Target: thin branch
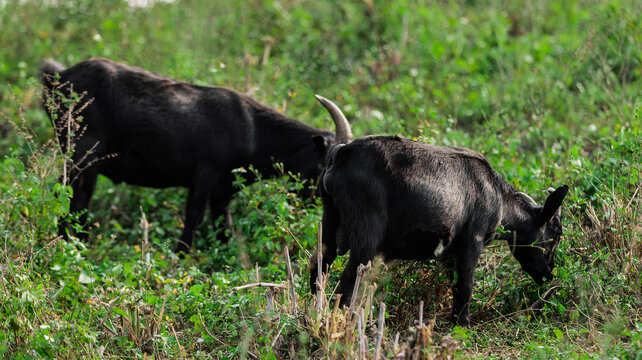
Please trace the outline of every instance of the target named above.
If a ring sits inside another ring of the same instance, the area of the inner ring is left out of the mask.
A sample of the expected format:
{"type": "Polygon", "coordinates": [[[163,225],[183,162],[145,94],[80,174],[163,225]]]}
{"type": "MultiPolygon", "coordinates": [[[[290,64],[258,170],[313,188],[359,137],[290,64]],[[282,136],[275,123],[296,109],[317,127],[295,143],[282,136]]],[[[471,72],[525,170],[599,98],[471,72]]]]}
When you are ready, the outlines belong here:
{"type": "Polygon", "coordinates": [[[539,299],[534,302],[527,310],[528,311],[538,310],[539,308],[543,303],[554,291],[560,287],[561,286],[553,286],[542,294],[539,299]]]}
{"type": "Polygon", "coordinates": [[[282,284],[272,283],[256,282],[258,283],[253,283],[240,286],[239,286],[232,288],[233,291],[237,291],[248,288],[259,287],[280,288],[286,288],[286,285],[282,284]]]}

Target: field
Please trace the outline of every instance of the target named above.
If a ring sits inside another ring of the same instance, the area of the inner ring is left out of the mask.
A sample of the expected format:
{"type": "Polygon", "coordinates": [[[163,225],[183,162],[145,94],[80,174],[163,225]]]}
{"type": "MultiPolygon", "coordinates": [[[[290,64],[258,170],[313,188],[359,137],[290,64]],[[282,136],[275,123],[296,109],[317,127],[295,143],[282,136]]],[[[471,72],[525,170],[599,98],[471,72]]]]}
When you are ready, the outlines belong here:
{"type": "Polygon", "coordinates": [[[642,89],[642,2],[625,0],[332,1],[328,0],[225,1],[221,0],[150,1],[148,6],[132,6],[121,0],[0,0],[0,357],[9,359],[86,358],[220,358],[393,358],[458,359],[479,358],[642,359],[642,122],[639,117],[642,89]],[[250,93],[254,98],[314,127],[332,129],[332,121],[313,95],[318,93],[335,101],[345,112],[356,135],[397,134],[432,144],[467,147],[481,153],[513,185],[542,204],[548,187],[566,184],[571,188],[562,208],[564,235],[556,254],[556,279],[539,287],[522,271],[504,243],[497,241],[484,251],[476,272],[470,328],[454,327],[448,322],[452,299],[448,278],[441,262],[375,262],[364,275],[354,312],[336,308],[332,293],[347,257],[334,262],[321,305],[308,288],[308,259],[315,250],[322,208],[320,199],[302,200],[295,195],[302,184],[294,173],[250,185],[237,177],[238,192],[231,205],[234,227],[229,245],[218,242],[208,220],[201,225],[196,236],[197,250],[182,260],[172,253],[184,217],[185,189],[158,190],[113,183],[100,177],[89,213],[90,239],[88,243],[57,238],[57,222],[68,215],[70,188],[57,183],[68,154],[61,153],[43,108],[39,70],[43,59],[52,58],[68,66],[90,57],[104,57],[199,85],[223,86],[250,93]],[[236,288],[258,282],[281,284],[285,288],[273,291],[266,287],[236,288]]]}

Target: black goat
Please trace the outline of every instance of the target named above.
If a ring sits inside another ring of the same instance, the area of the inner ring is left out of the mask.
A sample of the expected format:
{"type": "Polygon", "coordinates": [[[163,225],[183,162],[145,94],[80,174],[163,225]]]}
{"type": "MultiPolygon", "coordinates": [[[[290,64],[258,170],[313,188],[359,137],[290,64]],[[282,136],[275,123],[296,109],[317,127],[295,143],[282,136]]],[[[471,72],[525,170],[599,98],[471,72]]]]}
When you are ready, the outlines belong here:
{"type": "MultiPolygon", "coordinates": [[[[226,88],[199,86],[177,81],[142,69],[117,63],[104,59],[89,59],[66,69],[50,59],[43,64],[44,84],[50,94],[53,89],[53,74],[59,73],[60,90],[67,99],[72,93],[84,93],[83,101],[93,101],[78,115],[83,117],[73,139],[73,165],[70,176],[73,193],[70,212],[84,211],[79,220],[82,226],[86,221],[86,212],[99,174],[103,174],[116,183],[125,183],[158,188],[181,186],[189,189],[184,228],[176,251],[190,251],[195,228],[202,220],[208,200],[213,221],[223,214],[234,192],[232,169],[253,166],[264,176],[277,175],[273,167],[274,162],[283,163],[285,170],[301,174],[303,179],[316,180],[322,168],[327,149],[338,140],[351,137],[349,123],[336,124],[337,135],[329,131],[319,130],[283,115],[276,110],[261,104],[246,95],[226,88]]],[[[64,151],[67,143],[66,110],[65,103],[61,102],[58,109],[47,108],[64,151]]],[[[67,225],[63,224],[60,231],[65,235],[67,225]]]]}
{"type": "MultiPolygon", "coordinates": [[[[341,303],[348,304],[351,298],[358,265],[368,263],[379,252],[389,259],[403,259],[424,260],[434,258],[455,260],[458,279],[453,290],[453,320],[463,326],[469,326],[469,308],[474,280],[474,273],[481,251],[495,236],[500,224],[507,232],[499,236],[509,241],[511,251],[522,267],[539,284],[552,277],[553,253],[562,233],[559,209],[568,191],[568,186],[562,186],[550,194],[543,207],[538,205],[527,195],[517,191],[500,176],[480,154],[464,148],[434,146],[395,136],[368,136],[359,138],[350,143],[335,145],[329,152],[325,169],[320,176],[319,186],[324,208],[322,224],[322,267],[325,272],[337,255],[343,255],[350,249],[349,260],[342,275],[338,292],[342,294],[341,303]]],[[[311,259],[310,287],[315,290],[317,274],[317,256],[311,259]]],[[[323,98],[322,103],[330,110],[335,120],[343,117],[337,106],[323,98]]]]}

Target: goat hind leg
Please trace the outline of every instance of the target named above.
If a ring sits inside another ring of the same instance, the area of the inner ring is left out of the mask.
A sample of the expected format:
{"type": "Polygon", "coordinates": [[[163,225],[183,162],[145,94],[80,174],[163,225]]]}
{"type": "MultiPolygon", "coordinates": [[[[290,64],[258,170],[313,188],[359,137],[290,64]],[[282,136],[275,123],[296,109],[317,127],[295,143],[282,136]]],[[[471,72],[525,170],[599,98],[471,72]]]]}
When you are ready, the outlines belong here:
{"type": "Polygon", "coordinates": [[[232,184],[233,179],[230,177],[229,179],[225,178],[219,181],[219,185],[214,188],[211,193],[209,199],[210,217],[213,230],[216,230],[216,221],[223,215],[223,230],[217,234],[217,239],[223,243],[227,243],[230,237],[228,231],[233,231],[233,223],[231,213],[227,207],[234,193],[234,190],[232,184]]]}
{"type": "Polygon", "coordinates": [[[368,249],[368,251],[359,253],[351,251],[349,260],[341,276],[339,289],[342,296],[340,304],[345,306],[349,306],[353,296],[358,296],[354,293],[354,289],[359,265],[366,265],[375,257],[376,251],[368,249]]]}
{"type": "Polygon", "coordinates": [[[378,214],[362,214],[364,221],[357,225],[342,227],[342,242],[347,242],[350,246],[350,256],[344,271],[341,276],[339,289],[343,295],[341,302],[342,305],[349,305],[352,297],[358,295],[353,293],[359,265],[366,265],[373,260],[383,241],[386,223],[380,213],[378,214]]]}
{"type": "Polygon", "coordinates": [[[321,238],[322,248],[317,250],[310,260],[310,288],[312,293],[314,294],[316,290],[316,282],[318,275],[318,263],[317,254],[321,251],[322,257],[321,271],[326,274],[329,270],[329,267],[337,257],[337,232],[340,231],[340,221],[338,211],[330,199],[324,199],[324,208],[321,226],[322,230],[321,238]]]}
{"type": "Polygon", "coordinates": [[[472,292],[474,281],[474,273],[482,247],[481,242],[470,239],[466,246],[459,253],[456,260],[457,282],[453,288],[453,306],[452,321],[463,327],[468,327],[470,323],[469,316],[469,310],[472,297],[472,292]]]}
{"type": "MultiPolygon", "coordinates": [[[[337,256],[336,248],[336,244],[323,244],[322,255],[322,269],[321,269],[324,274],[328,273],[330,265],[333,263],[337,256]]],[[[316,292],[317,288],[316,284],[318,276],[318,265],[317,252],[314,253],[310,259],[310,289],[313,294],[316,292]]]]}
{"type": "Polygon", "coordinates": [[[195,180],[193,185],[189,190],[186,208],[186,212],[184,228],[175,250],[176,253],[189,253],[191,249],[195,230],[202,221],[209,196],[214,177],[209,173],[202,171],[195,175],[195,180]]]}
{"type": "Polygon", "coordinates": [[[86,227],[88,216],[89,203],[94,192],[99,170],[97,166],[92,166],[81,171],[75,171],[71,172],[71,185],[73,194],[70,203],[69,214],[66,219],[61,219],[58,229],[59,235],[68,238],[68,232],[72,230],[70,227],[77,227],[72,224],[75,224],[81,229],[74,235],[83,241],[87,241],[89,236],[86,227]],[[70,219],[70,217],[75,217],[75,219],[70,219]]]}

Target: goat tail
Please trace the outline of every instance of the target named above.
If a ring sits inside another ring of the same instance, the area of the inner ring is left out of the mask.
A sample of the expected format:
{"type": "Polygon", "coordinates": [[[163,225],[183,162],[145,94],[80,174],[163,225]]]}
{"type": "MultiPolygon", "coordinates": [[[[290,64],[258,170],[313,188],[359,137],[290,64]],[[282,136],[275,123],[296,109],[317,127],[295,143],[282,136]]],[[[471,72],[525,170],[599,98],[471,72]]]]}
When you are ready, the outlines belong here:
{"type": "Polygon", "coordinates": [[[60,73],[65,69],[63,65],[56,61],[52,59],[46,59],[43,63],[41,69],[42,79],[42,83],[46,86],[50,85],[53,77],[56,73],[60,73]]]}

